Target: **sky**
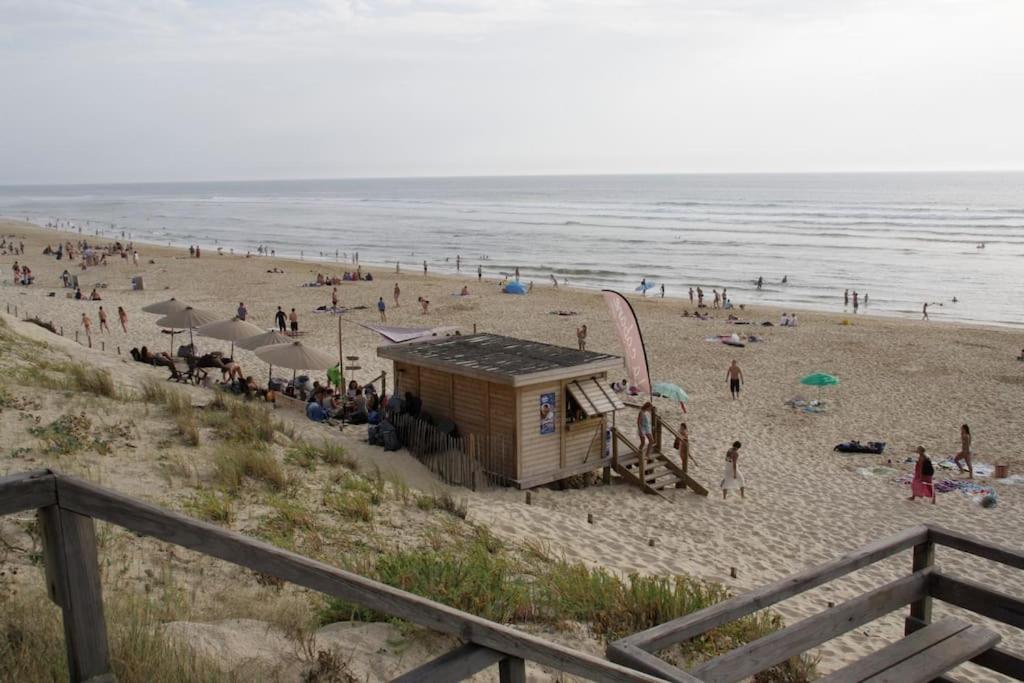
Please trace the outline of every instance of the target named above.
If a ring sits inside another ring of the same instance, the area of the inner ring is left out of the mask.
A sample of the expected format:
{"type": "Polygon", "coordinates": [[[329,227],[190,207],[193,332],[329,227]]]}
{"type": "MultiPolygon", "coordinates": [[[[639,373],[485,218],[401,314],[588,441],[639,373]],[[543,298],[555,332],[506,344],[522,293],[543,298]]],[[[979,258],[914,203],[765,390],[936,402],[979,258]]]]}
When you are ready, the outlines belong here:
{"type": "Polygon", "coordinates": [[[0,0],[0,185],[245,179],[692,172],[795,172],[1024,169],[1024,0],[40,0],[0,0]]]}

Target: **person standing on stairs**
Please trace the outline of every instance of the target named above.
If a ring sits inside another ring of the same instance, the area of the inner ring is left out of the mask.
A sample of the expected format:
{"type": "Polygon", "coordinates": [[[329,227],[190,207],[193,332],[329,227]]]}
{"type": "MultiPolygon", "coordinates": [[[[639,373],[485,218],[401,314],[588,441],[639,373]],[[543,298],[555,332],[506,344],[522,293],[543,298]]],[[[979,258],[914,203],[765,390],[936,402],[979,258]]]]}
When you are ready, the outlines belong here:
{"type": "Polygon", "coordinates": [[[637,417],[638,434],[640,440],[639,449],[645,458],[649,458],[653,444],[653,404],[649,401],[644,403],[637,417]]]}

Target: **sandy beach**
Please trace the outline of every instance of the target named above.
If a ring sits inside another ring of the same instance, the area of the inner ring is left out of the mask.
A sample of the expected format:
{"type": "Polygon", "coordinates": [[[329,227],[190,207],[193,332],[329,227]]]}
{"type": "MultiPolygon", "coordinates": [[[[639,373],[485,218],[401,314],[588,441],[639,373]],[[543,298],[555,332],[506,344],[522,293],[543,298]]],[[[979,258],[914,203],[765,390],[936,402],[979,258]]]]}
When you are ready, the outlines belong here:
{"type": "MultiPolygon", "coordinates": [[[[912,470],[913,449],[923,444],[936,464],[958,452],[960,424],[972,427],[976,464],[1007,464],[1011,475],[1024,475],[1021,417],[1024,412],[1024,363],[1015,359],[1024,345],[1024,335],[1014,329],[800,311],[798,328],[779,328],[780,308],[732,311],[751,322],[773,321],[774,327],[730,325],[724,311],[711,311],[713,321],[681,316],[689,302],[630,293],[646,341],[653,381],[677,382],[692,398],[684,418],[672,401],[656,400],[664,419],[689,424],[693,476],[712,491],[708,499],[673,490],[669,502],[621,485],[562,491],[539,488],[528,506],[521,491],[503,489],[459,494],[469,500],[470,515],[507,539],[540,541],[571,558],[627,573],[692,574],[744,591],[837,556],[873,540],[921,522],[931,522],[1015,548],[1024,547],[1024,478],[976,480],[995,489],[998,505],[987,509],[961,492],[940,493],[937,504],[907,500],[910,488],[894,480],[912,470]],[[741,466],[747,481],[746,499],[722,499],[718,488],[727,448],[735,439],[743,442],[741,466]],[[827,409],[821,414],[793,410],[787,400],[819,397],[816,389],[799,385],[800,378],[815,371],[839,376],[841,384],[823,389],[827,409]],[[887,442],[884,456],[834,454],[833,445],[850,439],[887,442]],[[737,359],[746,379],[739,401],[730,399],[725,369],[737,359]],[[766,340],[737,349],[705,338],[734,333],[763,335],[766,340]],[[877,466],[895,470],[864,474],[877,466]]],[[[140,265],[114,258],[108,265],[75,271],[84,294],[97,287],[103,302],[68,299],[58,277],[70,264],[41,254],[45,246],[83,237],[0,220],[0,234],[25,242],[25,256],[0,256],[0,309],[51,321],[70,340],[86,341],[80,315],[86,311],[94,322],[91,348],[81,355],[126,376],[137,370],[127,353],[133,346],[170,351],[170,342],[141,307],[172,297],[229,318],[244,301],[250,321],[270,330],[277,307],[297,310],[303,342],[337,354],[338,317],[313,311],[331,303],[331,287],[306,287],[318,274],[341,275],[345,265],[220,254],[204,245],[199,260],[182,250],[139,244],[140,265]],[[25,288],[10,282],[15,260],[32,268],[36,283],[25,288]],[[98,332],[98,306],[109,312],[111,333],[98,332]],[[118,305],[128,312],[127,334],[117,324],[118,305]],[[130,278],[143,275],[146,291],[131,291],[130,278]]],[[[588,350],[622,354],[604,302],[597,293],[537,281],[529,296],[502,295],[493,272],[478,281],[474,262],[465,264],[466,278],[423,275],[422,269],[361,265],[375,280],[339,284],[344,355],[358,357],[355,380],[367,380],[392,367],[374,353],[380,337],[355,323],[378,322],[377,299],[387,302],[387,324],[402,326],[455,326],[575,347],[577,325],[589,325],[588,350]],[[429,313],[423,314],[416,301],[421,296],[431,300],[429,313]],[[391,298],[396,281],[401,289],[400,307],[391,298]],[[471,296],[457,295],[465,284],[471,296]]],[[[790,623],[909,572],[909,554],[904,554],[781,604],[778,608],[790,623]]],[[[828,672],[902,635],[902,615],[893,614],[819,647],[820,670],[828,672]]],[[[942,548],[936,561],[944,569],[1014,595],[1024,595],[1024,575],[942,548]]],[[[413,459],[389,454],[387,467],[408,474],[410,487],[438,487],[413,459]]],[[[367,461],[384,456],[359,441],[366,433],[353,428],[340,436],[367,461]]],[[[249,351],[235,350],[245,374],[265,379],[268,368],[249,351]]],[[[1003,636],[1003,648],[1024,652],[1024,637],[1012,628],[985,621],[1003,636]]],[[[961,668],[962,680],[1003,681],[985,670],[961,668]]],[[[229,350],[226,342],[197,338],[199,350],[229,350]]],[[[618,423],[630,423],[636,413],[627,408],[618,423]]],[[[938,478],[960,478],[956,471],[939,470],[938,478]]],[[[5,463],[0,472],[19,470],[17,461],[5,463]]],[[[938,614],[956,611],[937,604],[938,614]]]]}

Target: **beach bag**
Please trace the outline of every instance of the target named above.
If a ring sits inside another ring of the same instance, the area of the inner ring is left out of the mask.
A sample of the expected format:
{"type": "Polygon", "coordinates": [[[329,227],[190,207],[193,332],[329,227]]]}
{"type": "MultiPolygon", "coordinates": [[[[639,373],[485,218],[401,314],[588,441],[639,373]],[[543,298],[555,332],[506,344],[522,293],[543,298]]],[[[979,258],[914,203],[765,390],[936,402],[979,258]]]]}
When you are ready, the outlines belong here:
{"type": "Polygon", "coordinates": [[[368,436],[368,444],[375,446],[383,446],[384,442],[381,433],[380,425],[370,425],[367,430],[368,436]]]}
{"type": "Polygon", "coordinates": [[[934,476],[934,467],[931,460],[926,458],[922,465],[922,476],[934,476]]]}
{"type": "Polygon", "coordinates": [[[401,447],[401,442],[398,436],[397,431],[393,425],[387,421],[383,421],[379,426],[381,436],[383,440],[384,449],[387,451],[398,451],[401,447]]]}

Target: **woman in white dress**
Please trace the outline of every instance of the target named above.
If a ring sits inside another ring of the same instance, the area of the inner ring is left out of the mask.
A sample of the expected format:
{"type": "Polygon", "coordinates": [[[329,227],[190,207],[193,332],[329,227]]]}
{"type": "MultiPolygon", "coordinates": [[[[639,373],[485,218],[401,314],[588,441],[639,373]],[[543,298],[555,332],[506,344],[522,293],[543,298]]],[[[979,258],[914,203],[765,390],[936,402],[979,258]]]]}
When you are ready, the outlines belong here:
{"type": "Polygon", "coordinates": [[[739,449],[742,447],[740,441],[735,441],[727,453],[726,458],[726,466],[721,486],[723,494],[723,500],[727,497],[729,490],[738,488],[742,499],[745,498],[745,481],[742,473],[738,467],[739,449]]]}

